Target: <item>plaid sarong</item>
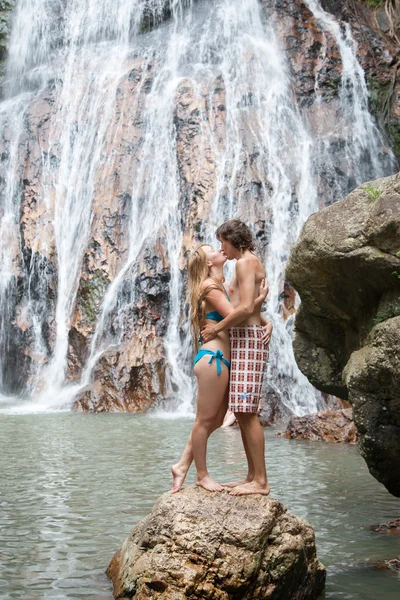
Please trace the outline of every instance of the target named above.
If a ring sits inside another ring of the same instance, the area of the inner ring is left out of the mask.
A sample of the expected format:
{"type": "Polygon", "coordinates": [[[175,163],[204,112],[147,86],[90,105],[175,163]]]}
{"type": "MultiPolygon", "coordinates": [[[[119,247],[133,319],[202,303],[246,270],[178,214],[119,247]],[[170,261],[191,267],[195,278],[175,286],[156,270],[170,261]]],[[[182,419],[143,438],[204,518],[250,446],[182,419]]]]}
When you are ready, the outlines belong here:
{"type": "Polygon", "coordinates": [[[236,327],[230,328],[231,359],[229,402],[229,409],[233,412],[244,412],[257,413],[261,395],[263,381],[268,359],[269,349],[269,345],[265,345],[261,340],[262,334],[262,325],[249,325],[251,326],[236,327]]]}

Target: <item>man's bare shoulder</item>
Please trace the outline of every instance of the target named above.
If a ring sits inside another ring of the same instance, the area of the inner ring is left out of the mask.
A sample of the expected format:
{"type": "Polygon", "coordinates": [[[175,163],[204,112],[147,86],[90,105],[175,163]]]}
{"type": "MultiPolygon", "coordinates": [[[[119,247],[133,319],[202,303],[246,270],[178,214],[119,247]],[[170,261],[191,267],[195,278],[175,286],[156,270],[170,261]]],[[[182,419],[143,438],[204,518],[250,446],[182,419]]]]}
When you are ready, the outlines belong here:
{"type": "Polygon", "coordinates": [[[261,266],[261,262],[258,258],[258,257],[252,254],[250,254],[242,257],[237,260],[236,265],[236,269],[239,271],[243,271],[247,269],[252,268],[250,269],[257,268],[260,264],[261,266]]]}

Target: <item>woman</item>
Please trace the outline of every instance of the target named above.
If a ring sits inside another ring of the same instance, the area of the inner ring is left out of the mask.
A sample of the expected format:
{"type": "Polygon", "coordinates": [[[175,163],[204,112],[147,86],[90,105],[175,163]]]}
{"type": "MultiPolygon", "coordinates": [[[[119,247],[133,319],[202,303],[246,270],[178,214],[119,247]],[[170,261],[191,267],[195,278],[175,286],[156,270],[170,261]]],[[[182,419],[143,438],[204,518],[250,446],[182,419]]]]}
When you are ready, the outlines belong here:
{"type": "MultiPolygon", "coordinates": [[[[221,426],[227,410],[228,403],[230,355],[230,343],[228,331],[223,331],[208,343],[202,344],[200,337],[201,327],[208,322],[222,321],[233,309],[230,304],[229,296],[223,285],[224,279],[223,268],[227,258],[221,251],[215,250],[208,245],[202,244],[194,250],[189,259],[188,267],[189,285],[190,319],[196,354],[194,361],[194,372],[198,382],[197,412],[194,427],[186,445],[180,461],[171,468],[173,479],[172,493],[178,492],[181,488],[192,461],[194,459],[197,471],[196,484],[209,491],[222,491],[224,488],[210,477],[206,464],[207,440],[211,433],[221,426]]],[[[265,281],[261,285],[260,294],[255,303],[262,304],[268,292],[268,287],[265,281]]]]}

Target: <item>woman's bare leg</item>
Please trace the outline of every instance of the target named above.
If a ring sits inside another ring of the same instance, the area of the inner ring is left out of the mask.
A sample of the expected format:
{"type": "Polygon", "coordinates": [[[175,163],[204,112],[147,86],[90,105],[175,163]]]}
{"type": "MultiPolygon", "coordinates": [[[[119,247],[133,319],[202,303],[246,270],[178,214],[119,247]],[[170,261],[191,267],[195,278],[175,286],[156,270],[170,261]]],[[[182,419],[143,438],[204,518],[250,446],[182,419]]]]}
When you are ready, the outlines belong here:
{"type": "Polygon", "coordinates": [[[171,467],[171,471],[173,479],[173,485],[171,490],[171,494],[179,492],[182,487],[188,471],[190,467],[193,460],[192,439],[192,434],[190,434],[179,462],[175,464],[171,467]]]}
{"type": "MultiPolygon", "coordinates": [[[[173,486],[171,490],[171,494],[179,492],[182,487],[189,469],[193,461],[192,432],[188,439],[181,457],[178,463],[174,464],[171,468],[171,472],[173,477],[173,486]]],[[[229,393],[228,385],[227,387],[223,401],[210,430],[209,435],[212,433],[222,425],[227,408],[229,393]]]]}
{"type": "Polygon", "coordinates": [[[209,491],[222,491],[224,487],[212,480],[208,472],[206,464],[207,440],[213,428],[217,418],[222,412],[221,408],[224,403],[229,377],[229,371],[224,365],[221,372],[218,376],[215,364],[210,364],[205,359],[196,363],[195,372],[198,382],[197,411],[196,420],[192,432],[192,444],[193,454],[197,472],[196,483],[200,486],[209,491]]]}

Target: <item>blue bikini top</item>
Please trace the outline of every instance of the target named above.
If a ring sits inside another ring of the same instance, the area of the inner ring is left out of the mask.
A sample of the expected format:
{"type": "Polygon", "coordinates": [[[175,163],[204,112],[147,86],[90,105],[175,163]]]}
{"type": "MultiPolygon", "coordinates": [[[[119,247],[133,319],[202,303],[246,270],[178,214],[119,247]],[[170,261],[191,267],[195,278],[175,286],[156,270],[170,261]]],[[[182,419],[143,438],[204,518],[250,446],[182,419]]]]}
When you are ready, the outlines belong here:
{"type": "MultiPolygon", "coordinates": [[[[208,319],[218,322],[222,321],[224,317],[221,316],[219,312],[215,311],[211,311],[211,312],[206,313],[205,318],[208,319]]],[[[224,292],[229,302],[230,302],[230,298],[227,292],[226,291],[224,286],[222,286],[224,292]]]]}

